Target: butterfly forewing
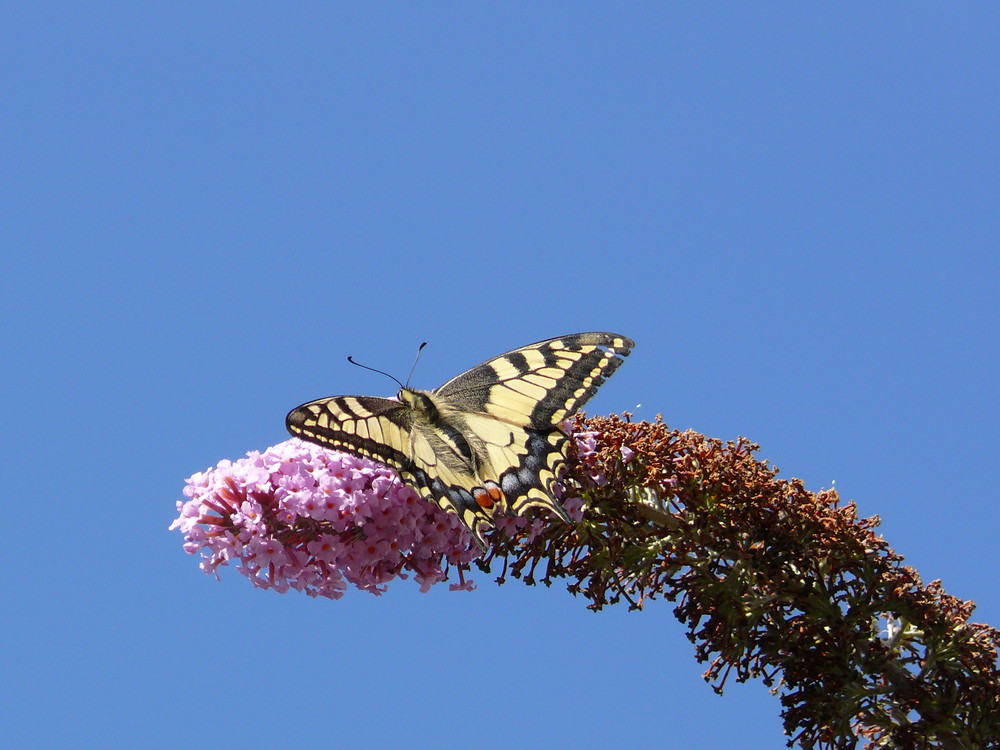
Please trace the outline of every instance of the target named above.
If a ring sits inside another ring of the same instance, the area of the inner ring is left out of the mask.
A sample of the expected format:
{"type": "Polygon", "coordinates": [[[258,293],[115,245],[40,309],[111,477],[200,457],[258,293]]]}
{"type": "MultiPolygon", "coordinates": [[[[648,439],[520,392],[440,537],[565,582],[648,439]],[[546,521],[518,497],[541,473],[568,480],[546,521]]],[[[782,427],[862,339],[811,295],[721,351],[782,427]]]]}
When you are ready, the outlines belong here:
{"type": "Polygon", "coordinates": [[[401,469],[411,463],[409,441],[412,419],[408,409],[398,401],[376,397],[358,396],[337,396],[309,402],[291,411],[286,418],[286,427],[293,436],[330,448],[375,459],[401,469]]]}
{"type": "Polygon", "coordinates": [[[549,429],[575,413],[593,396],[597,389],[619,366],[635,345],[631,339],[616,334],[596,332],[570,335],[542,341],[508,352],[456,376],[434,392],[467,411],[488,413],[499,419],[538,429],[549,429]]]}
{"type": "Polygon", "coordinates": [[[505,509],[519,515],[531,506],[542,506],[570,522],[551,492],[565,462],[566,435],[559,425],[582,407],[628,355],[635,342],[618,334],[595,332],[558,337],[516,349],[470,369],[431,392],[402,389],[399,400],[354,396],[333,397],[310,402],[290,412],[285,422],[290,433],[310,442],[383,461],[398,470],[403,480],[415,488],[421,496],[458,515],[482,549],[486,548],[478,527],[481,521],[492,523],[492,514],[505,509]]]}

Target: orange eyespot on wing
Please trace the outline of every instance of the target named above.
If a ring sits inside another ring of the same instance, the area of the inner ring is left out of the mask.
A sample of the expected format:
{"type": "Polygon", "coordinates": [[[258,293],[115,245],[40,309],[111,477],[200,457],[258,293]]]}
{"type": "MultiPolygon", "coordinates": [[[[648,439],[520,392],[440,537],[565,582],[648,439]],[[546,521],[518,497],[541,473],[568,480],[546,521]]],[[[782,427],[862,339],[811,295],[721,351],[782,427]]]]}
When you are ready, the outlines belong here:
{"type": "Polygon", "coordinates": [[[483,487],[473,489],[472,494],[476,502],[483,510],[490,511],[498,504],[504,500],[504,494],[498,485],[493,482],[485,482],[483,487]]]}

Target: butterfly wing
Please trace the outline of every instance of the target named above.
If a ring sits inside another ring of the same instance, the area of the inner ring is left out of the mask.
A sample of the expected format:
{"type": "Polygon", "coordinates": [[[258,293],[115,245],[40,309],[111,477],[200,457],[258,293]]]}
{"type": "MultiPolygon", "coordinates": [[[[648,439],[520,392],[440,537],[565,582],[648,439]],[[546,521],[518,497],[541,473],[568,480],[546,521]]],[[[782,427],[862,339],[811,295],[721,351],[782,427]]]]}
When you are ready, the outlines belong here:
{"type": "Polygon", "coordinates": [[[552,490],[566,460],[565,451],[568,438],[559,425],[583,406],[610,375],[614,373],[634,346],[632,339],[613,333],[593,332],[563,336],[539,342],[505,353],[453,378],[433,393],[460,414],[469,434],[476,435],[484,445],[488,460],[480,471],[480,479],[496,484],[503,493],[502,504],[518,516],[533,505],[547,508],[568,522],[565,512],[553,497],[552,490]]]}
{"type": "Polygon", "coordinates": [[[374,459],[401,470],[412,463],[410,456],[412,413],[408,407],[396,400],[363,396],[337,396],[311,401],[294,409],[286,416],[286,429],[294,436],[323,446],[374,459]]]}
{"type": "Polygon", "coordinates": [[[464,411],[483,413],[519,426],[547,430],[571,416],[589,400],[600,386],[619,367],[635,345],[631,339],[617,334],[602,332],[591,332],[558,337],[519,348],[487,361],[455,377],[433,392],[464,411]]]}

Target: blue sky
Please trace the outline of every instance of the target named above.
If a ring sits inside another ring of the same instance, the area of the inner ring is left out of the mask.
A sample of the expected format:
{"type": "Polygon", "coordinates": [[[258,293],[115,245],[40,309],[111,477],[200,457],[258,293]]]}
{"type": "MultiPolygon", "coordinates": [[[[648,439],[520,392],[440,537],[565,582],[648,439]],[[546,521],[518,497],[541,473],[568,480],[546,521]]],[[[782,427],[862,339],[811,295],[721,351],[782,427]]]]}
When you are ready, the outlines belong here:
{"type": "Polygon", "coordinates": [[[404,581],[379,598],[353,591],[336,603],[254,590],[231,569],[218,582],[202,574],[168,527],[187,475],[283,440],[285,411],[319,395],[392,392],[390,381],[346,364],[345,356],[405,376],[419,341],[428,341],[413,383],[427,388],[492,355],[541,338],[590,329],[621,331],[639,343],[632,357],[589,406],[591,414],[627,410],[728,440],[742,434],[763,445],[761,454],[814,489],[831,485],[883,520],[883,534],[928,581],[941,577],[948,592],[979,602],[974,619],[1000,625],[996,568],[1000,245],[1000,11],[995,4],[682,5],[365,3],[35,3],[3,10],[0,140],[0,299],[8,487],[0,714],[8,741],[37,748],[318,746],[323,747],[592,747],[783,746],[778,702],[759,684],[731,685],[721,699],[707,685],[668,603],[594,614],[562,590],[493,585],[481,572],[476,593],[419,592],[404,581]]]}

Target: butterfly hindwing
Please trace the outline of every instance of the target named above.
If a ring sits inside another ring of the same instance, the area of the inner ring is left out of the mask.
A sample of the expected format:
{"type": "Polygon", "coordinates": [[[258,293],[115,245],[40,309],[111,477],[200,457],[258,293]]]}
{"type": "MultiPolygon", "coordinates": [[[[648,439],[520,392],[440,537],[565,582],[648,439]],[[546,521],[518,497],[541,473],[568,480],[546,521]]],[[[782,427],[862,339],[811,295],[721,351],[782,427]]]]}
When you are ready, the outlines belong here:
{"type": "Polygon", "coordinates": [[[568,437],[559,428],[543,431],[520,427],[487,415],[469,414],[465,416],[471,429],[484,436],[486,461],[480,471],[480,479],[496,483],[502,492],[501,506],[519,516],[529,507],[534,506],[545,507],[569,522],[562,508],[552,497],[552,486],[558,478],[565,459],[564,450],[568,437]]]}
{"type": "Polygon", "coordinates": [[[457,514],[482,549],[486,548],[479,528],[481,521],[491,524],[494,513],[508,511],[520,516],[528,507],[541,506],[570,521],[552,493],[565,461],[567,437],[559,425],[578,410],[627,357],[635,342],[616,334],[596,332],[564,336],[532,344],[493,358],[451,379],[433,392],[402,388],[396,400],[357,396],[338,396],[310,402],[290,412],[285,422],[290,434],[321,445],[378,460],[391,466],[425,499],[457,514]]]}

